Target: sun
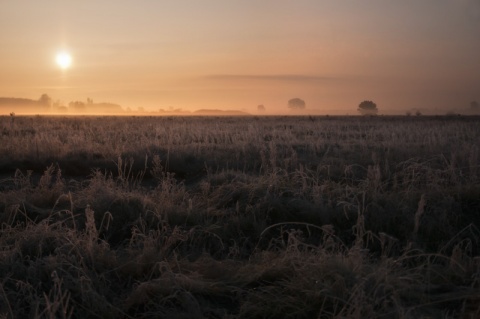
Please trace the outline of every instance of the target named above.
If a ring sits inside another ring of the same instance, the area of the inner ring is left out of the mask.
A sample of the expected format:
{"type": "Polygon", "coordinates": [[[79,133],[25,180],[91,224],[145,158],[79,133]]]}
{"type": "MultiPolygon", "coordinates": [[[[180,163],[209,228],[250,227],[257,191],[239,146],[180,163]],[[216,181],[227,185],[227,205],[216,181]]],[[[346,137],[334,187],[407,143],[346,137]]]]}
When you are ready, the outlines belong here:
{"type": "Polygon", "coordinates": [[[57,53],[55,60],[58,66],[62,69],[67,69],[71,66],[72,62],[72,58],[70,54],[67,52],[64,51],[62,52],[57,53]]]}

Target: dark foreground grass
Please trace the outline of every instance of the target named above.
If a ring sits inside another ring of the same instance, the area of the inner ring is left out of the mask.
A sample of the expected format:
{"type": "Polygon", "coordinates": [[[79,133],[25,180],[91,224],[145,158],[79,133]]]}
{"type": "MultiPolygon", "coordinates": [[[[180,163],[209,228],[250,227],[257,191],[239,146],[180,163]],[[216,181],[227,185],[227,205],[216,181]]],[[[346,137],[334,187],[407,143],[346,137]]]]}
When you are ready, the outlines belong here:
{"type": "Polygon", "coordinates": [[[480,318],[480,119],[472,117],[364,118],[351,117],[179,118],[102,118],[0,117],[0,226],[0,318],[480,318]]]}

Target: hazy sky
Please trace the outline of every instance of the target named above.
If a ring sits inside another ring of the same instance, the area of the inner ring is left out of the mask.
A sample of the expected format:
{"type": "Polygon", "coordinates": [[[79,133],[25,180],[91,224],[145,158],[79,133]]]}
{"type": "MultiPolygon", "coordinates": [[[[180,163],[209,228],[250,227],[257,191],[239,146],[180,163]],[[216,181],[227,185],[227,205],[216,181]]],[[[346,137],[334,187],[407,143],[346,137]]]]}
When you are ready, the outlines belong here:
{"type": "Polygon", "coordinates": [[[480,0],[260,0],[256,1],[224,0],[204,0],[160,1],[149,0],[55,1],[0,0],[0,96],[36,98],[45,93],[66,103],[72,100],[85,100],[88,96],[95,101],[116,102],[125,107],[143,107],[154,110],[173,108],[193,109],[208,108],[241,109],[254,112],[258,104],[264,104],[267,111],[286,112],[288,98],[299,97],[305,100],[309,109],[321,109],[329,113],[355,113],[357,105],[364,99],[374,100],[382,113],[413,108],[459,109],[468,107],[470,100],[480,100],[480,0]],[[55,54],[62,49],[68,50],[73,58],[72,67],[62,71],[55,63],[55,54]]]}

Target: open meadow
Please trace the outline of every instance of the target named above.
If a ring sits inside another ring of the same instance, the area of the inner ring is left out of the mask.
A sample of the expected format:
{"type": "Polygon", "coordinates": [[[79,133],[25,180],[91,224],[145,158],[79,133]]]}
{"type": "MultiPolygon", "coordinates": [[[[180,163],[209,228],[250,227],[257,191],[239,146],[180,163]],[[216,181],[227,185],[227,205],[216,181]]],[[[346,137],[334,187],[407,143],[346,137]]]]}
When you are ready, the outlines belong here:
{"type": "Polygon", "coordinates": [[[480,318],[480,117],[453,116],[291,117],[95,117],[2,116],[0,122],[0,318],[410,318],[480,318]]]}

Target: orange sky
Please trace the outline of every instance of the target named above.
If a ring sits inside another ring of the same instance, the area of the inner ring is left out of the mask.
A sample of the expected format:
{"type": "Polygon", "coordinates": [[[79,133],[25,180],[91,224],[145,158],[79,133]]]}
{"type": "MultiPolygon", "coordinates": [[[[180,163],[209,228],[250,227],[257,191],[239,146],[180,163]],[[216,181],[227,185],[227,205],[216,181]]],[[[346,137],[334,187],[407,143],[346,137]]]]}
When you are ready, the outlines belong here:
{"type": "Polygon", "coordinates": [[[287,112],[287,100],[298,96],[306,101],[308,109],[322,110],[326,113],[355,114],[358,103],[365,99],[375,100],[381,113],[404,112],[409,108],[456,109],[466,108],[471,100],[480,100],[480,2],[476,0],[341,0],[261,0],[253,2],[213,0],[153,1],[149,0],[57,1],[0,1],[0,97],[38,98],[43,92],[64,102],[91,98],[95,101],[112,102],[134,109],[141,107],[153,110],[173,108],[192,110],[203,108],[240,109],[255,113],[258,104],[264,104],[268,112],[287,112]],[[55,63],[55,54],[62,49],[69,50],[73,58],[72,68],[62,71],[55,63]]]}

